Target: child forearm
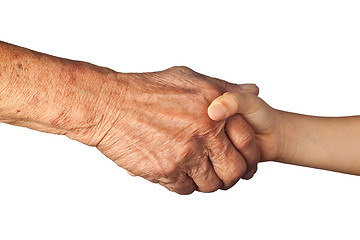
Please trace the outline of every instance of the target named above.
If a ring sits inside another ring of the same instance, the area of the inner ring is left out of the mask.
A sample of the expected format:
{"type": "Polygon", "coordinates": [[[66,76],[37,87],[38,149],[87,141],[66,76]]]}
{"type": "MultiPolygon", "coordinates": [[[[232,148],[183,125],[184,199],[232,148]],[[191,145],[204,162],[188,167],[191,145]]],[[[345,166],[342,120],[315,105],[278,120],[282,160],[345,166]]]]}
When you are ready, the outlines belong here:
{"type": "Polygon", "coordinates": [[[302,115],[279,111],[282,120],[283,136],[282,142],[283,148],[277,161],[285,163],[323,169],[351,174],[360,175],[360,116],[348,117],[338,117],[334,118],[326,117],[317,117],[302,115]]]}

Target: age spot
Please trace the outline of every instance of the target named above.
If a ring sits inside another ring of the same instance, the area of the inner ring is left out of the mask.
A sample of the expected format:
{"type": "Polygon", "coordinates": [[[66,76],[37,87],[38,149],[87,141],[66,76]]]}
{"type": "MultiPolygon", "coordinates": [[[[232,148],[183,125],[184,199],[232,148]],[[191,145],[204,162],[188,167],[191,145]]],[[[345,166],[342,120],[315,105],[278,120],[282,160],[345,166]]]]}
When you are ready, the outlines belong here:
{"type": "Polygon", "coordinates": [[[77,71],[78,71],[76,67],[69,65],[65,65],[61,70],[61,78],[67,81],[71,84],[76,84],[77,75],[77,71]]]}

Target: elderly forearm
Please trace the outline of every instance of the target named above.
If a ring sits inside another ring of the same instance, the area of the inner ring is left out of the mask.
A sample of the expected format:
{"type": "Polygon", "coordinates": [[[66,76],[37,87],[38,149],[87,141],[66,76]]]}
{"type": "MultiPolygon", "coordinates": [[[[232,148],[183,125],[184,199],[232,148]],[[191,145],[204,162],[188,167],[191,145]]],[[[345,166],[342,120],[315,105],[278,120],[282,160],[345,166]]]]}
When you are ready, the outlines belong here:
{"type": "Polygon", "coordinates": [[[109,69],[96,66],[86,63],[59,58],[36,52],[9,44],[0,41],[0,122],[27,127],[34,129],[51,133],[72,135],[80,131],[86,131],[87,129],[97,127],[97,123],[102,122],[102,116],[96,113],[97,109],[106,107],[110,100],[106,97],[111,90],[116,86],[120,90],[113,93],[121,95],[122,82],[117,73],[109,69]]]}

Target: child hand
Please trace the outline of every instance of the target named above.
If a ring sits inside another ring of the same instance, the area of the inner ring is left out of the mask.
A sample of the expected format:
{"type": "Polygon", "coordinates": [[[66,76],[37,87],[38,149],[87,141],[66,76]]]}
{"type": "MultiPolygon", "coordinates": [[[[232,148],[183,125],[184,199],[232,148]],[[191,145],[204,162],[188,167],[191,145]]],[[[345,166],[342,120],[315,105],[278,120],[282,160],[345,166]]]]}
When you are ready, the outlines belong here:
{"type": "MultiPolygon", "coordinates": [[[[250,93],[231,92],[227,92],[214,100],[208,108],[208,114],[210,118],[216,121],[220,121],[238,113],[242,115],[244,119],[248,122],[255,132],[255,138],[259,148],[261,155],[260,161],[275,160],[281,155],[282,133],[281,120],[280,116],[281,112],[272,108],[260,98],[255,95],[250,93]]],[[[241,147],[239,144],[242,137],[235,133],[234,128],[238,127],[234,121],[229,121],[225,129],[234,146],[239,150],[241,147]]],[[[244,176],[245,179],[250,179],[255,173],[257,169],[257,163],[247,163],[248,167],[246,174],[244,176]]]]}

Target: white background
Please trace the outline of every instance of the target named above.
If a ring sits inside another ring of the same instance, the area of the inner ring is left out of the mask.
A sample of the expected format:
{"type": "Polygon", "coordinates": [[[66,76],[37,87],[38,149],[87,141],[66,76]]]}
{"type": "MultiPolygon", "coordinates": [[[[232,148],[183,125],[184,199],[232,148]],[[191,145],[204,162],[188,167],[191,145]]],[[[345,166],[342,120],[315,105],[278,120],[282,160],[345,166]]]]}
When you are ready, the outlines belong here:
{"type": "MultiPolygon", "coordinates": [[[[123,72],[160,70],[176,65],[186,65],[202,73],[237,83],[254,82],[261,88],[260,96],[275,108],[306,114],[328,116],[356,115],[360,113],[360,1],[303,0],[299,1],[183,1],[29,1],[0,1],[0,40],[61,57],[86,61],[123,72]]],[[[179,196],[140,178],[133,178],[94,149],[63,137],[41,133],[22,128],[0,124],[0,239],[220,239],[359,239],[360,193],[360,177],[274,163],[262,163],[255,177],[249,181],[240,181],[233,189],[209,194],[195,193],[189,196],[179,196]]]]}

